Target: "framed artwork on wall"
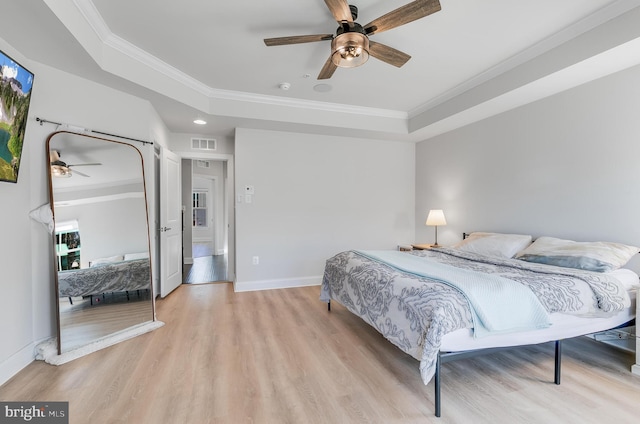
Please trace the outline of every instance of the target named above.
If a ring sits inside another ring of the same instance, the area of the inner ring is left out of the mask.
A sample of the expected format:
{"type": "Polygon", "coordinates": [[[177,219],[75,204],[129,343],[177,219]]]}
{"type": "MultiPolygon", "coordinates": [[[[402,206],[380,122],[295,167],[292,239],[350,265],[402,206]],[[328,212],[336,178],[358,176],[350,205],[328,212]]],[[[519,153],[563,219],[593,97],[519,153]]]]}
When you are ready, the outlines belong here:
{"type": "Polygon", "coordinates": [[[23,146],[34,75],[0,50],[0,181],[17,183],[23,146]]]}

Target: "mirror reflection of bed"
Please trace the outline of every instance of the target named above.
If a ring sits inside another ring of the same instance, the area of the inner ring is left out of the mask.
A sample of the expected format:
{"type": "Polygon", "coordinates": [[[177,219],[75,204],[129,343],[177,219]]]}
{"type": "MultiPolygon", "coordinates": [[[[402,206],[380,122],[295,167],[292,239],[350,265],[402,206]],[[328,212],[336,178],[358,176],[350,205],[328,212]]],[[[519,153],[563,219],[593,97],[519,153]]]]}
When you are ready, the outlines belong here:
{"type": "Polygon", "coordinates": [[[59,353],[66,352],[154,320],[154,307],[150,264],[148,226],[142,156],[138,150],[131,145],[102,138],[62,131],[50,135],[46,149],[58,160],[50,165],[51,201],[55,224],[54,250],[56,257],[56,278],[58,299],[59,353]]]}

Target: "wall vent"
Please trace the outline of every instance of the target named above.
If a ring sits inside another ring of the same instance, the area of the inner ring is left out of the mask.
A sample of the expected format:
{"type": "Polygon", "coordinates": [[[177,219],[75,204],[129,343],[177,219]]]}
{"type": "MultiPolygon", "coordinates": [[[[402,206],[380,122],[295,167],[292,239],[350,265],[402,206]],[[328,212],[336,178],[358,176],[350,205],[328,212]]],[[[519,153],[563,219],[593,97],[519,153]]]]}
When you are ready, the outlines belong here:
{"type": "Polygon", "coordinates": [[[211,151],[216,150],[216,140],[214,139],[198,138],[191,138],[191,143],[193,151],[194,150],[202,150],[211,151]]]}
{"type": "Polygon", "coordinates": [[[210,168],[211,166],[211,161],[205,160],[196,160],[197,167],[204,168],[210,168]]]}

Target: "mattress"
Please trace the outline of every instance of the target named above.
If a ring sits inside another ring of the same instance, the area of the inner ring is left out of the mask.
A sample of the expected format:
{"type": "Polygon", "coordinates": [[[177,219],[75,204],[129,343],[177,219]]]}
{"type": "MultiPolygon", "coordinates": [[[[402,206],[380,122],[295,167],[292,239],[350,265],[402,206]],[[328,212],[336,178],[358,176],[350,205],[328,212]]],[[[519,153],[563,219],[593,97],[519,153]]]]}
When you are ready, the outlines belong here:
{"type": "Polygon", "coordinates": [[[508,334],[501,334],[488,336],[481,338],[473,338],[473,329],[463,328],[447,334],[443,337],[440,352],[456,352],[479,349],[499,347],[506,347],[541,343],[569,338],[598,332],[624,325],[635,318],[638,287],[638,275],[632,271],[624,269],[620,269],[610,273],[620,280],[627,289],[631,300],[631,306],[610,317],[589,318],[563,313],[554,313],[550,314],[552,325],[547,328],[508,334]]]}

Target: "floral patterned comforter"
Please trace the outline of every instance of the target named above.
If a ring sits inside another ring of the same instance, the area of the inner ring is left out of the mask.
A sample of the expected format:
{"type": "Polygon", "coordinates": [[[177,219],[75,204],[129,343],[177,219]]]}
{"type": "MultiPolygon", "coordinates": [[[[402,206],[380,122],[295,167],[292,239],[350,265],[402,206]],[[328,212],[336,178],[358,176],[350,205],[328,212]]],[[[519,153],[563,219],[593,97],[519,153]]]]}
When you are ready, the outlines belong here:
{"type": "MultiPolygon", "coordinates": [[[[419,360],[422,379],[426,385],[434,375],[437,356],[443,336],[458,329],[473,327],[471,310],[464,294],[455,288],[442,282],[399,270],[391,265],[362,255],[355,251],[347,251],[338,254],[327,261],[324,274],[320,299],[324,301],[335,300],[376,329],[386,338],[403,351],[419,360]]],[[[492,273],[529,287],[549,313],[559,312],[587,317],[612,315],[630,305],[629,295],[621,284],[614,278],[604,273],[598,273],[524,262],[520,260],[492,258],[444,248],[434,250],[412,251],[405,254],[419,256],[445,264],[482,273],[492,273]]]]}
{"type": "Polygon", "coordinates": [[[150,267],[150,263],[149,259],[135,259],[137,260],[121,261],[84,269],[62,271],[58,273],[58,288],[60,297],[75,296],[86,296],[112,292],[119,292],[149,289],[151,280],[150,267]]]}

